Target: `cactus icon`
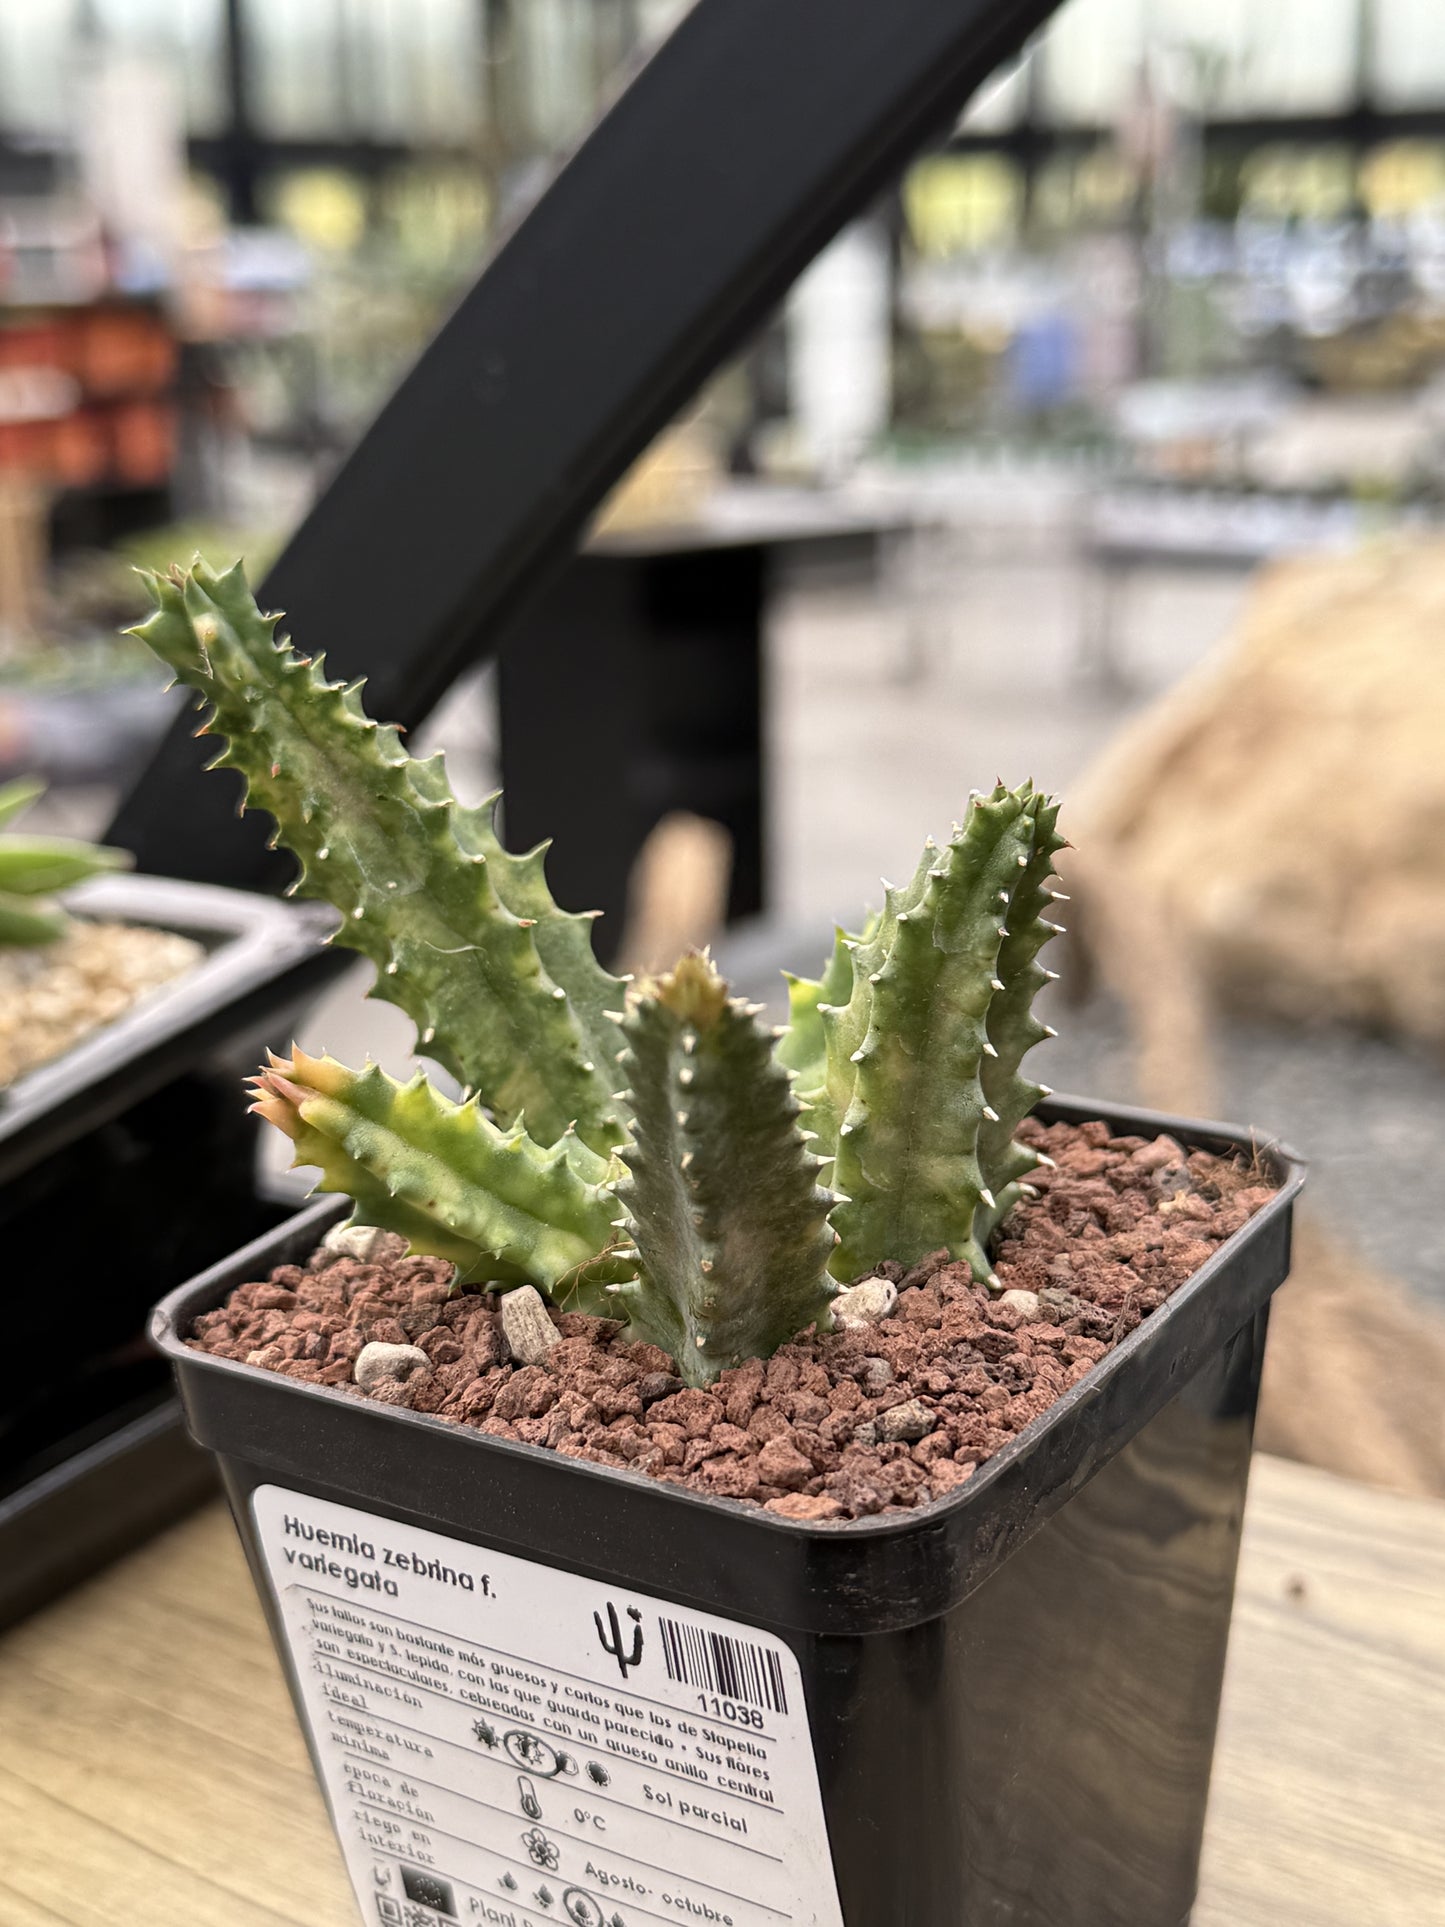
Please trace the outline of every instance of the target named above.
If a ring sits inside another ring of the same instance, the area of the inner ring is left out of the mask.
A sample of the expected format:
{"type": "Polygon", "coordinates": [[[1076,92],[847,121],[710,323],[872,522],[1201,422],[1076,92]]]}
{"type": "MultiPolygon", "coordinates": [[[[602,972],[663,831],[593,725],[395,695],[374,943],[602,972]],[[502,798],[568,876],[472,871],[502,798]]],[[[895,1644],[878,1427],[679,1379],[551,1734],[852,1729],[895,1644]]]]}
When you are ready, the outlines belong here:
{"type": "Polygon", "coordinates": [[[607,1608],[607,1624],[605,1629],[600,1613],[594,1611],[593,1617],[599,1641],[603,1650],[615,1659],[625,1681],[629,1669],[639,1664],[642,1657],[644,1641],[640,1610],[634,1607],[627,1607],[627,1616],[633,1623],[630,1650],[625,1650],[623,1632],[616,1606],[609,1602],[607,1608]]]}

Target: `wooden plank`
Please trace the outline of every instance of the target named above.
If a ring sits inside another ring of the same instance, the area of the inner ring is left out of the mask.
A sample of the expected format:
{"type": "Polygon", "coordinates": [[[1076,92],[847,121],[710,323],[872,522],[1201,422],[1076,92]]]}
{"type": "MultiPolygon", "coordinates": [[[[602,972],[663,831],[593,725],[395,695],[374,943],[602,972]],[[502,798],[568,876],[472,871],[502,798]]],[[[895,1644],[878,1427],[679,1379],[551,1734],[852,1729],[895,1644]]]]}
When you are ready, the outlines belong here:
{"type": "Polygon", "coordinates": [[[0,1643],[0,1842],[0,1922],[18,1927],[114,1927],[118,1921],[156,1927],[353,1927],[354,1913],[309,1764],[229,1518],[217,1507],[186,1523],[0,1643]]]}
{"type": "Polygon", "coordinates": [[[63,1917],[43,1906],[26,1899],[0,1878],[0,1917],[8,1927],[63,1927],[63,1917]]]}
{"type": "Polygon", "coordinates": [[[1283,1460],[1259,1459],[1252,1484],[1201,1885],[1192,1927],[1445,1927],[1445,1505],[1383,1494],[1283,1460]]]}
{"type": "MultiPolygon", "coordinates": [[[[21,1927],[354,1927],[356,1919],[312,1774],[229,1520],[217,1509],[198,1516],[0,1643],[0,1924],[21,1927]]],[[[1254,1469],[1197,1927],[1445,1927],[1445,1505],[1378,1494],[1299,1466],[1262,1458],[1254,1469]]]]}

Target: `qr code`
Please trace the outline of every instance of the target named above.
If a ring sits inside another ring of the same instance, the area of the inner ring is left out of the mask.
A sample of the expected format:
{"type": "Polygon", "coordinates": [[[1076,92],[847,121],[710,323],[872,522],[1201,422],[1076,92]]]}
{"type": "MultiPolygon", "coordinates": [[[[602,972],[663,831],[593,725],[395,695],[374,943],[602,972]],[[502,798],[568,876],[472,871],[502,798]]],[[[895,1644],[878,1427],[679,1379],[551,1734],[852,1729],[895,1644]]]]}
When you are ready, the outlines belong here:
{"type": "Polygon", "coordinates": [[[376,1900],[378,1915],[386,1927],[402,1927],[403,1917],[400,1903],[392,1897],[385,1895],[377,1895],[376,1900]]]}

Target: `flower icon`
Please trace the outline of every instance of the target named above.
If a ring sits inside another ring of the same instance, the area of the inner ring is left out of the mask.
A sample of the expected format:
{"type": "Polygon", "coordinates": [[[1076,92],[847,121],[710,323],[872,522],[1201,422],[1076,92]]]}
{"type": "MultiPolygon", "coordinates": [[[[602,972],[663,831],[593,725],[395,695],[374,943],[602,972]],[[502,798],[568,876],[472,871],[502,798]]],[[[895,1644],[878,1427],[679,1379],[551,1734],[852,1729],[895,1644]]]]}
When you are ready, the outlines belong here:
{"type": "Polygon", "coordinates": [[[535,1826],[522,1836],[522,1843],[533,1863],[540,1868],[554,1872],[559,1868],[560,1854],[557,1845],[535,1826]]]}

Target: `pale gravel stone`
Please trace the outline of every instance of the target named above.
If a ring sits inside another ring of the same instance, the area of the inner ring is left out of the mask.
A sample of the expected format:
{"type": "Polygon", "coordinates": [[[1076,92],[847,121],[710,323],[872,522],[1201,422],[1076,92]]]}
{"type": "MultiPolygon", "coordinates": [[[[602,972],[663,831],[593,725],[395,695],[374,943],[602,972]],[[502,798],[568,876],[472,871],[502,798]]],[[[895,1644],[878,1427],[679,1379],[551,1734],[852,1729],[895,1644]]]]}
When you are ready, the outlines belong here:
{"type": "Polygon", "coordinates": [[[876,1420],[878,1438],[886,1442],[914,1442],[926,1436],[935,1428],[937,1421],[936,1415],[915,1398],[884,1411],[876,1420]]]}
{"type": "Polygon", "coordinates": [[[892,1283],[880,1277],[868,1277],[839,1293],[832,1303],[835,1327],[842,1330],[861,1329],[877,1322],[891,1313],[897,1302],[897,1289],[892,1283]]]}
{"type": "Polygon", "coordinates": [[[319,1251],[327,1260],[348,1257],[364,1264],[375,1264],[405,1256],[408,1247],[405,1238],[378,1227],[348,1223],[332,1227],[322,1240],[319,1251]]]}
{"type": "Polygon", "coordinates": [[[406,1384],[419,1373],[431,1374],[431,1362],[427,1354],[418,1347],[373,1341],[364,1345],[354,1361],[353,1380],[361,1390],[369,1392],[384,1381],[406,1384]]]}
{"type": "Polygon", "coordinates": [[[503,1333],[515,1362],[532,1365],[543,1363],[552,1349],[560,1340],[560,1335],[552,1323],[540,1294],[532,1286],[520,1286],[503,1294],[500,1306],[500,1320],[503,1333]]]}
{"type": "Polygon", "coordinates": [[[193,940],[163,929],[78,920],[58,940],[44,945],[0,947],[0,1089],[64,1053],[92,1032],[124,1015],[141,999],[201,962],[206,952],[193,940]]]}
{"type": "Polygon", "coordinates": [[[996,1302],[1001,1307],[1016,1311],[1024,1318],[1031,1321],[1036,1320],[1041,1316],[1042,1309],[1039,1295],[1029,1290],[1015,1288],[1005,1291],[996,1302]]]}

